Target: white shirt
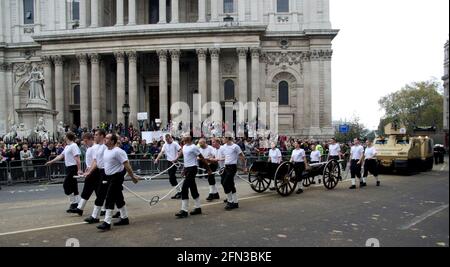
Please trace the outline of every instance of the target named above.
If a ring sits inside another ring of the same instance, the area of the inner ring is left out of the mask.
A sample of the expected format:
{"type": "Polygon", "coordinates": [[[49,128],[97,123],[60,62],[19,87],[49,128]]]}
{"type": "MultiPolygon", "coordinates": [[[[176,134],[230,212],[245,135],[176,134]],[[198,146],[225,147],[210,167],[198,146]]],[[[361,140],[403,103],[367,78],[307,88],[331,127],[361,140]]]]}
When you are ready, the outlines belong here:
{"type": "Polygon", "coordinates": [[[310,158],[311,162],[320,162],[321,160],[321,152],[319,150],[315,150],[311,152],[310,158]]]}
{"type": "Polygon", "coordinates": [[[85,161],[87,168],[91,168],[93,161],[94,161],[96,152],[97,152],[98,146],[99,145],[95,144],[87,149],[85,157],[85,161]]]}
{"type": "Polygon", "coordinates": [[[269,155],[270,161],[271,163],[275,163],[279,164],[281,160],[282,156],[281,151],[277,148],[273,149],[270,149],[269,151],[269,155]]]}
{"type": "Polygon", "coordinates": [[[174,141],[170,144],[166,143],[163,145],[162,151],[163,150],[167,160],[172,162],[176,160],[178,156],[178,152],[180,151],[181,147],[177,142],[174,141]]]}
{"type": "Polygon", "coordinates": [[[72,143],[72,144],[66,146],[62,154],[64,155],[65,165],[66,167],[75,166],[77,165],[77,163],[75,159],[75,157],[80,156],[81,152],[79,148],[76,143],[72,143]]]}
{"type": "Polygon", "coordinates": [[[233,143],[233,144],[230,145],[226,144],[221,147],[221,157],[225,159],[224,162],[225,165],[236,165],[239,158],[239,156],[242,152],[241,148],[237,145],[233,143]]]}
{"type": "Polygon", "coordinates": [[[357,146],[352,146],[351,149],[351,159],[354,160],[360,160],[364,152],[364,150],[363,146],[359,145],[357,146]]]}
{"type": "Polygon", "coordinates": [[[224,167],[224,161],[219,159],[221,159],[221,152],[222,146],[218,148],[212,148],[214,152],[214,158],[218,160],[218,164],[220,168],[224,167]]]}
{"type": "Polygon", "coordinates": [[[298,149],[294,149],[292,152],[291,161],[296,162],[304,162],[304,158],[306,155],[304,149],[300,149],[302,148],[298,149]]]}
{"type": "Polygon", "coordinates": [[[107,146],[103,144],[102,145],[98,145],[97,150],[94,156],[95,156],[94,158],[96,161],[98,170],[99,169],[104,169],[104,161],[103,154],[104,156],[104,151],[107,150],[107,146]]]}
{"type": "Polygon", "coordinates": [[[114,149],[105,149],[103,157],[105,170],[105,174],[109,176],[122,172],[124,169],[124,165],[123,165],[127,160],[128,162],[128,157],[125,151],[117,147],[112,148],[114,149]]]}
{"type": "Polygon", "coordinates": [[[371,148],[367,147],[364,154],[365,155],[365,159],[374,159],[376,157],[377,153],[377,152],[376,148],[372,146],[371,148]]]}
{"type": "Polygon", "coordinates": [[[336,144],[330,144],[329,147],[329,156],[339,156],[340,150],[341,152],[340,146],[337,142],[336,144]]]}
{"type": "Polygon", "coordinates": [[[189,145],[184,145],[183,148],[184,168],[198,166],[198,161],[197,157],[201,154],[199,149],[196,145],[193,144],[189,145]]]}
{"type": "Polygon", "coordinates": [[[211,146],[206,146],[208,147],[204,148],[199,147],[199,150],[202,155],[205,159],[215,158],[216,153],[214,148],[211,146]]]}

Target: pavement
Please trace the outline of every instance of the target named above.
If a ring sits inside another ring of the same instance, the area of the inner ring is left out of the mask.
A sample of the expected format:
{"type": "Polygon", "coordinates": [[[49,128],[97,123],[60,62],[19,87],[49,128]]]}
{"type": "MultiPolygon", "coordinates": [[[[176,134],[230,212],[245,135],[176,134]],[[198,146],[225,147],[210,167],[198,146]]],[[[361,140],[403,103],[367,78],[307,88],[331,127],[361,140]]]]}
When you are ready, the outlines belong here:
{"type": "MultiPolygon", "coordinates": [[[[333,190],[327,190],[320,184],[306,189],[304,194],[281,197],[276,192],[256,193],[243,181],[236,179],[240,202],[240,209],[225,212],[222,200],[211,203],[204,201],[208,193],[208,184],[206,178],[197,180],[203,204],[203,215],[190,217],[186,219],[176,219],[174,214],[179,211],[181,201],[166,199],[152,207],[147,203],[124,190],[131,223],[124,227],[115,227],[109,232],[99,232],[94,225],[83,224],[83,219],[91,214],[94,199],[88,202],[84,217],[67,214],[68,199],[63,194],[62,185],[25,185],[5,187],[0,191],[0,246],[27,247],[62,247],[69,245],[88,247],[106,246],[111,247],[122,246],[179,247],[319,247],[327,246],[340,247],[363,247],[367,245],[390,247],[394,246],[419,247],[449,247],[449,169],[447,164],[436,166],[431,172],[417,174],[412,176],[381,175],[381,187],[376,187],[374,178],[369,178],[368,187],[349,191],[350,181],[343,181],[333,190]]],[[[142,181],[138,186],[126,181],[127,186],[149,200],[154,196],[163,196],[171,189],[167,180],[157,180],[149,182],[142,181]]]]}

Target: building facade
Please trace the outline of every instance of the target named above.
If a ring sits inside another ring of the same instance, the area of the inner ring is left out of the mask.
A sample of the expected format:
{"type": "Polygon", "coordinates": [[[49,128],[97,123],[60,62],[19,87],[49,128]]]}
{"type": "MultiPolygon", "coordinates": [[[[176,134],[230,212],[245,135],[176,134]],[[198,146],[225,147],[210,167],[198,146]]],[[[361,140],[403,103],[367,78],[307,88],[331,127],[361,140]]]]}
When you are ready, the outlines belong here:
{"type": "Polygon", "coordinates": [[[442,79],[444,83],[444,121],[443,125],[445,134],[445,145],[447,149],[449,146],[448,140],[449,134],[449,81],[449,41],[447,41],[444,47],[445,51],[444,70],[444,75],[442,79]]]}
{"type": "Polygon", "coordinates": [[[182,101],[193,107],[193,93],[200,93],[203,102],[217,102],[223,105],[229,101],[279,102],[278,128],[283,134],[319,138],[333,136],[331,75],[332,41],[339,31],[332,29],[329,16],[329,0],[78,0],[3,0],[0,4],[0,133],[7,133],[12,126],[21,123],[21,111],[26,108],[29,88],[28,80],[31,70],[36,69],[43,73],[49,109],[53,111],[53,131],[57,122],[85,127],[96,127],[102,122],[124,122],[122,107],[127,101],[131,108],[130,121],[136,125],[138,112],[148,112],[150,120],[161,119],[163,124],[170,121],[170,104],[182,101]]]}

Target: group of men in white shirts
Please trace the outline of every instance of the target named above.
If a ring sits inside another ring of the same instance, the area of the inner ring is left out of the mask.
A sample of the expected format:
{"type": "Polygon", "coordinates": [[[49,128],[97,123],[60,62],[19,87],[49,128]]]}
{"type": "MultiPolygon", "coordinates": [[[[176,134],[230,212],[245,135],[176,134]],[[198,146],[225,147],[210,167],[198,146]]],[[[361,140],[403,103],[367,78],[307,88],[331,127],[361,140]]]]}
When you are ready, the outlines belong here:
{"type": "MultiPolygon", "coordinates": [[[[85,219],[88,224],[100,223],[99,217],[103,215],[101,207],[105,207],[104,222],[96,227],[104,231],[110,230],[113,218],[119,219],[113,226],[129,225],[128,212],[122,191],[125,174],[127,173],[135,184],[140,180],[133,172],[126,153],[118,147],[118,136],[114,134],[107,134],[102,130],[97,130],[94,136],[86,133],[83,137],[83,141],[88,148],[86,152],[86,172],[81,171],[80,150],[75,142],[75,136],[72,132],[66,135],[66,146],[62,154],[45,165],[49,165],[64,159],[67,175],[63,185],[65,194],[70,197],[70,205],[67,212],[82,216],[87,202],[95,191],[96,195],[95,205],[91,216],[85,219]],[[84,190],[79,195],[77,180],[77,176],[85,176],[84,190]],[[115,206],[120,211],[113,216],[115,206]]],[[[243,166],[247,165],[245,157],[240,147],[233,142],[233,138],[229,137],[224,138],[222,146],[218,139],[213,138],[210,146],[205,139],[200,139],[197,145],[193,144],[192,137],[188,136],[183,138],[183,147],[174,140],[168,133],[165,137],[165,143],[160,153],[155,160],[156,165],[163,156],[172,164],[168,170],[170,184],[178,191],[172,199],[181,199],[181,210],[175,216],[179,218],[202,214],[200,196],[196,183],[196,178],[199,173],[199,169],[207,173],[209,188],[209,194],[206,200],[211,201],[220,199],[215,176],[217,170],[222,169],[221,181],[226,197],[226,210],[233,210],[239,208],[235,179],[239,159],[243,160],[243,166]],[[184,163],[184,179],[183,183],[178,183],[176,173],[179,166],[179,159],[183,156],[184,163]],[[194,208],[189,214],[189,192],[194,200],[194,208]]],[[[355,139],[351,151],[350,167],[352,185],[350,189],[356,189],[356,177],[360,178],[360,187],[366,186],[366,180],[369,172],[375,176],[378,186],[380,186],[376,158],[376,150],[371,142],[367,140],[367,149],[362,148],[359,139],[355,139]],[[361,168],[364,162],[364,174],[361,178],[361,168]]],[[[299,184],[298,194],[303,193],[302,178],[303,172],[309,168],[307,157],[300,141],[295,143],[290,160],[294,164],[294,168],[299,184]]],[[[280,164],[282,160],[282,153],[273,142],[269,151],[269,162],[276,165],[280,164]]],[[[329,159],[340,160],[342,156],[339,144],[333,138],[329,145],[329,159]]],[[[310,156],[310,164],[319,163],[322,155],[319,150],[314,148],[310,156]]]]}
{"type": "Polygon", "coordinates": [[[117,146],[118,138],[115,134],[107,134],[102,130],[97,130],[94,137],[90,134],[84,134],[83,139],[88,148],[86,152],[86,162],[87,168],[85,172],[81,171],[80,157],[81,151],[75,143],[75,135],[71,133],[66,134],[66,146],[62,154],[45,165],[50,165],[60,160],[64,159],[66,168],[66,178],[64,182],[64,188],[65,194],[71,198],[71,204],[67,212],[77,214],[82,216],[86,203],[95,191],[96,197],[94,209],[91,216],[84,221],[90,224],[99,223],[99,218],[103,205],[106,208],[104,222],[96,227],[100,230],[109,231],[111,227],[113,217],[118,217],[119,221],[115,222],[113,226],[118,226],[129,225],[128,212],[122,191],[125,174],[126,172],[131,177],[134,183],[138,183],[138,178],[133,172],[128,160],[127,154],[117,146]],[[85,176],[85,181],[83,191],[80,197],[78,190],[77,176],[85,176]],[[115,216],[113,216],[114,207],[119,208],[119,213],[115,216]]]}

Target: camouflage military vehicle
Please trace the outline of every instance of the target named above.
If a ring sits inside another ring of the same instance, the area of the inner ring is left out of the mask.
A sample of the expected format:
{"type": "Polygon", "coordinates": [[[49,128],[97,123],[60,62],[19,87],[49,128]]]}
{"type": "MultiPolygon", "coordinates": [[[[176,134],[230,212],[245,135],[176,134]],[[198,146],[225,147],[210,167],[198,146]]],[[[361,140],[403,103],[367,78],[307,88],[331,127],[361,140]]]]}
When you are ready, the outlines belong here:
{"type": "Polygon", "coordinates": [[[387,170],[394,170],[405,173],[409,173],[412,171],[430,171],[433,167],[433,148],[434,144],[433,140],[426,135],[430,129],[421,128],[420,131],[415,131],[414,135],[408,135],[405,126],[391,123],[385,126],[385,137],[377,137],[375,140],[375,146],[378,152],[377,158],[382,169],[387,170]]]}

